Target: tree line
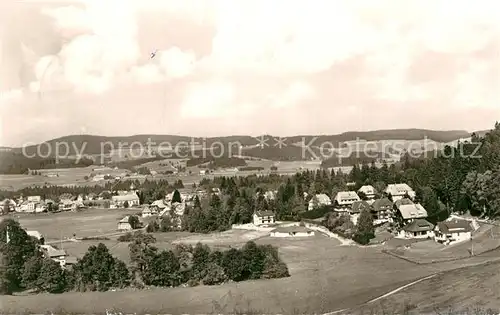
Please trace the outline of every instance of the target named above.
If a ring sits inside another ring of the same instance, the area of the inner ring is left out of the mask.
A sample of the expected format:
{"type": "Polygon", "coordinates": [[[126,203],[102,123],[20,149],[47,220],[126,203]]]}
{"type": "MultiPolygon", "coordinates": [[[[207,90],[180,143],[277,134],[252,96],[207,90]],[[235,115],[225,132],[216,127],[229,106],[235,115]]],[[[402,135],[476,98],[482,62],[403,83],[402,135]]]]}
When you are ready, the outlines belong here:
{"type": "Polygon", "coordinates": [[[34,290],[38,292],[60,293],[70,291],[106,291],[112,288],[139,287],[150,286],[173,287],[185,284],[192,286],[200,284],[209,285],[220,284],[229,281],[242,281],[250,279],[264,279],[285,277],[289,276],[288,267],[279,257],[277,248],[269,245],[258,245],[253,242],[246,243],[241,249],[233,248],[225,251],[213,250],[206,245],[198,244],[194,246],[179,244],[172,250],[160,250],[154,246],[155,238],[150,234],[136,232],[130,240],[129,247],[131,266],[127,266],[124,262],[112,256],[108,248],[101,243],[89,247],[86,253],[70,269],[64,269],[54,260],[44,257],[40,251],[37,240],[29,236],[16,220],[5,219],[0,224],[0,294],[6,294],[26,290],[34,290]]]}

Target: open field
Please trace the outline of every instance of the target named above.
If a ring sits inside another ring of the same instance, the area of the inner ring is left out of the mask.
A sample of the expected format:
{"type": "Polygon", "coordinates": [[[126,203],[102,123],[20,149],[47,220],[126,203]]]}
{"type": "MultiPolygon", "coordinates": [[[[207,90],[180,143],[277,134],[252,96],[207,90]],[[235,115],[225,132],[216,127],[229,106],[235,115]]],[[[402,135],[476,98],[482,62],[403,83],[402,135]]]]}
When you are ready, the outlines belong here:
{"type": "Polygon", "coordinates": [[[34,185],[44,186],[45,184],[50,185],[58,185],[62,186],[69,185],[92,186],[104,183],[104,181],[98,182],[90,180],[85,180],[84,177],[88,176],[92,173],[97,174],[109,174],[113,176],[123,176],[129,171],[121,169],[107,169],[99,170],[99,166],[93,165],[88,167],[80,168],[52,169],[47,169],[39,170],[42,175],[0,175],[0,189],[5,190],[15,190],[34,185]],[[48,177],[47,174],[57,174],[59,177],[48,177]]]}
{"type": "Polygon", "coordinates": [[[53,241],[72,237],[75,232],[77,237],[86,237],[99,235],[117,233],[117,224],[120,219],[129,214],[140,212],[141,210],[137,208],[129,209],[88,209],[77,212],[63,212],[52,214],[48,213],[36,214],[12,215],[12,217],[17,218],[21,225],[28,230],[36,230],[44,235],[46,241],[53,241]]]}
{"type": "MultiPolygon", "coordinates": [[[[460,261],[429,265],[418,265],[384,254],[376,247],[339,246],[339,241],[319,235],[311,238],[293,239],[279,239],[264,237],[256,241],[261,244],[271,244],[279,247],[280,255],[288,265],[292,277],[282,279],[250,281],[238,283],[229,283],[219,286],[202,286],[191,288],[162,288],[139,291],[130,289],[117,292],[109,292],[67,293],[60,295],[43,294],[34,296],[4,296],[0,298],[0,304],[4,312],[15,311],[45,312],[50,310],[72,312],[96,313],[111,309],[120,310],[127,313],[167,313],[171,314],[192,313],[227,313],[238,309],[243,310],[253,309],[261,313],[291,313],[295,311],[306,313],[324,313],[357,306],[417,279],[455,268],[473,265],[500,258],[499,251],[493,252],[484,257],[474,257],[460,261]]],[[[165,244],[185,235],[165,233],[164,238],[158,243],[165,244]]],[[[111,249],[114,254],[119,248],[124,254],[127,248],[127,244],[121,244],[111,249]]],[[[496,286],[492,282],[490,288],[496,286]]]]}
{"type": "Polygon", "coordinates": [[[427,280],[418,283],[371,304],[365,305],[348,313],[366,313],[369,311],[374,311],[378,314],[382,314],[384,309],[387,312],[394,312],[401,313],[405,308],[412,314],[432,313],[437,314],[449,314],[450,310],[454,313],[481,314],[485,314],[488,309],[492,310],[491,314],[497,314],[500,309],[500,290],[497,285],[500,281],[500,262],[493,262],[487,264],[459,269],[440,274],[427,280]],[[483,312],[475,312],[480,309],[483,312]]]}

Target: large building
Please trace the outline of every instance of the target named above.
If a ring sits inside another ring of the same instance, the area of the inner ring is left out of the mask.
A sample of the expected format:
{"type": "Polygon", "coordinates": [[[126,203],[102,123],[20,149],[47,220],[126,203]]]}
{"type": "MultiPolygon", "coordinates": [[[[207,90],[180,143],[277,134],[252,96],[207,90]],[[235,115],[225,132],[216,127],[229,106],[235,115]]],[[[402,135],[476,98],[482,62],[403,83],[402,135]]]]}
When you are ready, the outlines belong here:
{"type": "Polygon", "coordinates": [[[136,193],[129,193],[125,195],[112,196],[112,201],[116,207],[124,207],[127,202],[129,207],[131,207],[140,205],[140,201],[139,198],[136,193]]]}
{"type": "Polygon", "coordinates": [[[416,194],[414,190],[408,185],[405,183],[401,183],[399,184],[392,184],[388,185],[385,191],[387,195],[391,196],[393,202],[405,198],[409,198],[413,200],[415,198],[416,194]]]}
{"type": "Polygon", "coordinates": [[[335,198],[335,202],[336,206],[338,206],[342,208],[350,208],[354,202],[359,201],[360,201],[360,199],[356,192],[352,191],[341,191],[343,192],[338,192],[335,198]]]}

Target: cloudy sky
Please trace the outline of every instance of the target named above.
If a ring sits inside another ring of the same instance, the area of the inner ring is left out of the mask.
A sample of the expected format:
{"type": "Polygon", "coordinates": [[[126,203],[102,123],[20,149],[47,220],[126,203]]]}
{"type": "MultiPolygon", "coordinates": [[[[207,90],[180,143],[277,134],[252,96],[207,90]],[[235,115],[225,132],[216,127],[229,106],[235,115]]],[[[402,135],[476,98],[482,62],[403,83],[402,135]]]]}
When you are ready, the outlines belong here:
{"type": "Polygon", "coordinates": [[[20,145],[70,134],[124,135],[152,133],[203,136],[242,134],[258,135],[331,134],[347,131],[398,128],[461,129],[469,130],[488,129],[500,118],[500,2],[489,0],[364,0],[92,0],[70,1],[3,0],[0,5],[0,145],[20,145]]]}

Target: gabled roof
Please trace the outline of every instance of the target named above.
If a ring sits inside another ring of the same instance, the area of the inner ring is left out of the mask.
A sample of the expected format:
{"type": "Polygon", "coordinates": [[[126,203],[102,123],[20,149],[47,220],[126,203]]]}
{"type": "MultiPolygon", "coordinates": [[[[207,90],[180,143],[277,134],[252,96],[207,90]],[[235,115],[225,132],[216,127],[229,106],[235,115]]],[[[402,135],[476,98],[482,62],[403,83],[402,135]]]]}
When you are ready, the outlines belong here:
{"type": "Polygon", "coordinates": [[[167,205],[165,204],[163,200],[157,200],[155,201],[150,205],[154,207],[155,206],[161,209],[163,209],[167,207],[167,205]]]}
{"type": "Polygon", "coordinates": [[[399,207],[399,211],[404,219],[422,218],[426,218],[427,216],[427,211],[419,204],[405,204],[407,205],[402,205],[399,207]]]}
{"type": "Polygon", "coordinates": [[[402,230],[409,232],[419,232],[432,231],[434,227],[434,225],[426,220],[424,219],[417,219],[402,228],[404,229],[402,230]]]}
{"type": "Polygon", "coordinates": [[[401,184],[389,184],[386,189],[385,192],[389,193],[392,195],[403,195],[407,193],[408,192],[413,192],[413,190],[408,184],[404,183],[399,183],[401,184]]]}
{"type": "Polygon", "coordinates": [[[358,192],[373,192],[373,193],[375,192],[375,188],[371,185],[364,185],[359,188],[361,189],[358,189],[358,192]]]}
{"type": "Polygon", "coordinates": [[[126,216],[119,221],[119,223],[128,223],[129,221],[129,216],[128,215],[126,216]]]}
{"type": "Polygon", "coordinates": [[[257,211],[255,214],[260,217],[269,216],[274,216],[274,212],[270,211],[257,211]]]}
{"type": "Polygon", "coordinates": [[[454,220],[452,221],[448,221],[440,222],[437,224],[437,228],[444,234],[458,233],[463,232],[468,232],[472,231],[472,228],[469,222],[464,220],[454,220]]]}
{"type": "Polygon", "coordinates": [[[351,212],[355,213],[359,213],[364,209],[370,209],[370,205],[365,201],[355,201],[352,205],[352,207],[351,212]]]}
{"type": "Polygon", "coordinates": [[[132,193],[132,194],[121,195],[117,196],[112,196],[112,200],[115,201],[127,201],[138,200],[139,198],[136,193],[132,193]]]}
{"type": "Polygon", "coordinates": [[[403,205],[411,205],[415,203],[411,200],[407,198],[403,198],[401,199],[400,199],[394,202],[394,204],[398,209],[403,205]]]}
{"type": "Polygon", "coordinates": [[[336,196],[336,199],[358,199],[359,201],[359,197],[356,192],[352,191],[340,191],[342,192],[338,192],[336,196]]]}
{"type": "Polygon", "coordinates": [[[67,256],[67,254],[64,250],[58,249],[55,248],[49,245],[42,245],[40,246],[48,256],[52,258],[53,257],[67,256]]]}
{"type": "Polygon", "coordinates": [[[316,194],[315,197],[320,204],[327,204],[331,203],[331,200],[329,196],[325,194],[316,194]]]}
{"type": "Polygon", "coordinates": [[[372,205],[374,211],[378,212],[384,210],[384,208],[391,208],[393,207],[393,203],[387,198],[382,198],[374,201],[372,205]]]}

